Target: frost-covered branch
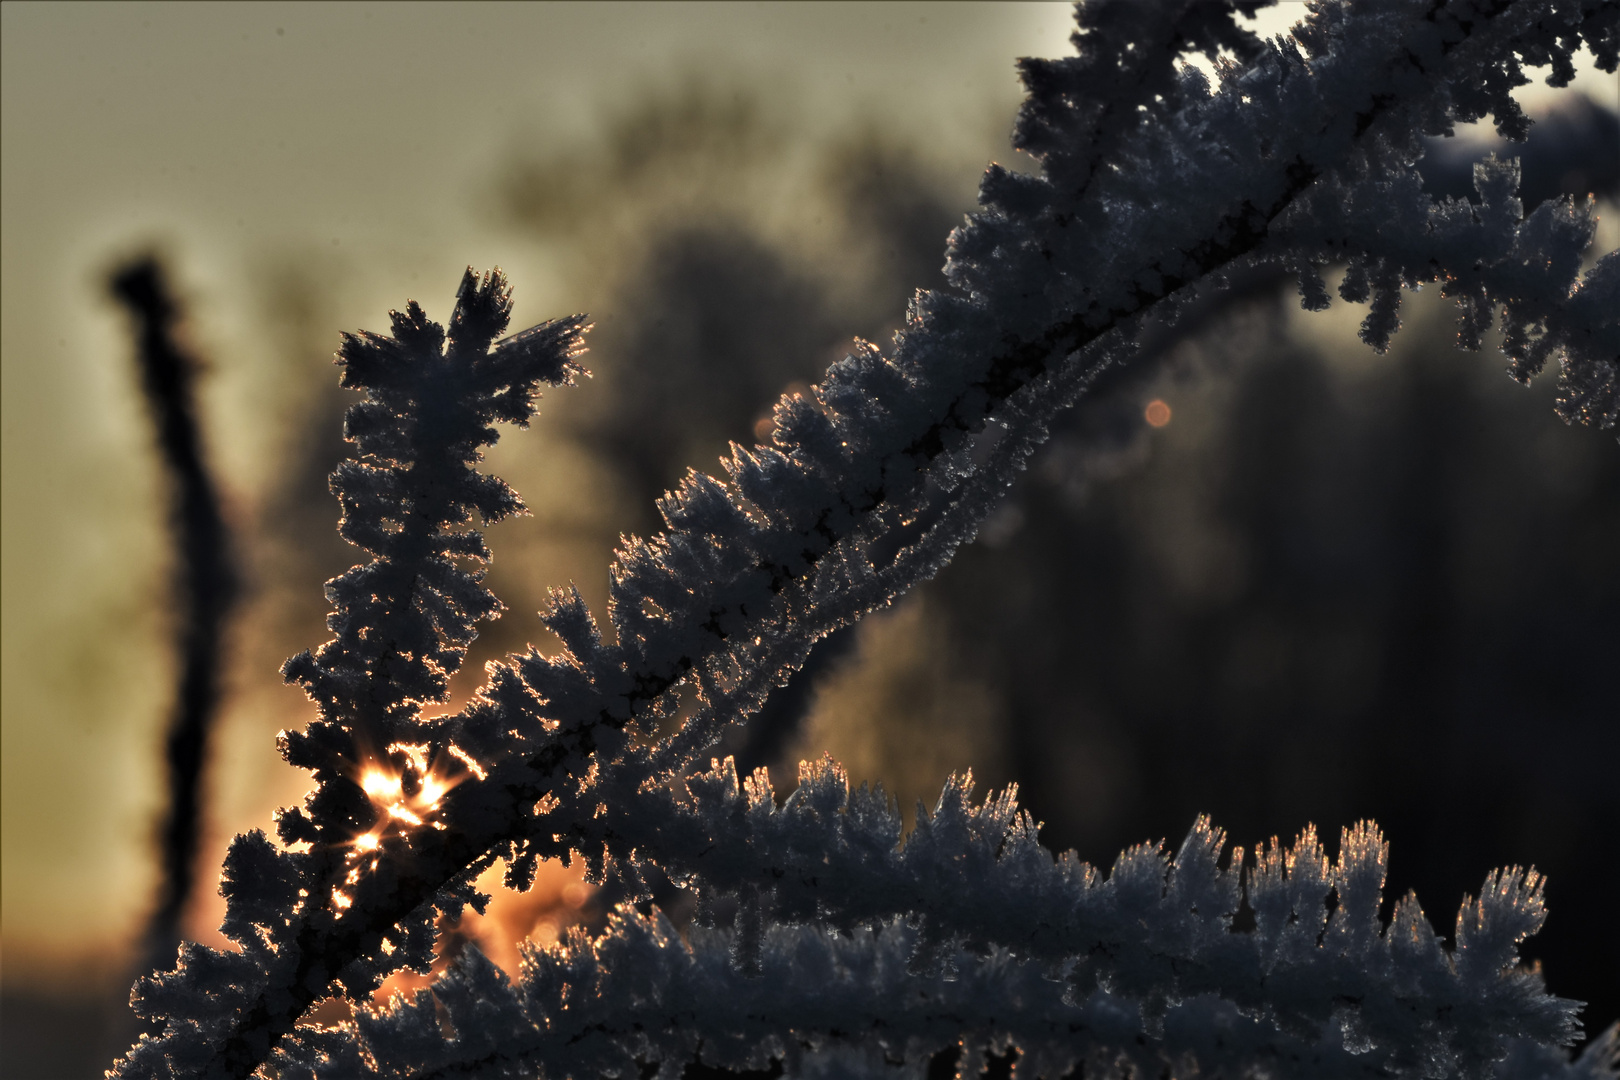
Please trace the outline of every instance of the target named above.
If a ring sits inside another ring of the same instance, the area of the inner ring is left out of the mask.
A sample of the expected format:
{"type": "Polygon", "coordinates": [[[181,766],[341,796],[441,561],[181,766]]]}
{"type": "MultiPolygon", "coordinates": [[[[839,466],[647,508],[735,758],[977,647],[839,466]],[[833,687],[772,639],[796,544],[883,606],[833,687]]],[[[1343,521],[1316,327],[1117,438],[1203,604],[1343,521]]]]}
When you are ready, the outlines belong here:
{"type": "Polygon", "coordinates": [[[1082,1060],[1106,1077],[1173,1068],[1177,1075],[1259,1070],[1311,1076],[1600,1075],[1608,1041],[1573,1068],[1554,1049],[1573,1040],[1575,1004],[1546,995],[1537,972],[1517,968],[1516,946],[1545,919],[1539,875],[1515,869],[1487,876],[1479,900],[1464,899],[1452,952],[1441,947],[1412,894],[1399,901],[1387,928],[1379,919],[1388,846],[1370,823],[1343,831],[1338,859],[1330,862],[1311,828],[1285,850],[1273,839],[1252,865],[1204,820],[1196,824],[1172,860],[1156,843],[1128,849],[1106,877],[1068,855],[1053,861],[1009,793],[971,806],[967,779],[953,780],[902,847],[899,818],[880,790],[851,792],[836,766],[806,767],[800,787],[779,809],[762,774],[740,790],[728,763],[691,784],[704,828],[690,833],[692,880],[743,893],[737,926],[729,932],[693,930],[688,948],[662,923],[623,907],[606,935],[594,944],[579,934],[554,948],[530,950],[516,988],[473,950],[427,991],[360,1015],[355,1026],[311,1038],[292,1057],[306,1069],[388,1077],[451,1075],[625,1076],[654,1061],[671,1077],[693,1058],[731,1069],[763,1069],[776,1058],[797,1076],[807,1055],[829,1054],[857,1074],[923,1076],[934,1053],[956,1044],[967,1052],[959,1076],[973,1077],[983,1053],[1018,1049],[1020,1075],[1061,1076],[1082,1060]],[[446,1007],[453,1037],[422,1036],[436,1028],[434,997],[446,1007]],[[1245,900],[1255,922],[1252,932],[1233,932],[1233,919],[1245,900]],[[774,894],[773,917],[761,922],[761,897],[774,894]]]}
{"type": "Polygon", "coordinates": [[[448,845],[458,868],[452,875],[415,857],[421,840],[448,830],[442,820],[423,825],[470,766],[454,745],[427,743],[418,719],[422,705],[442,701],[478,619],[496,614],[500,604],[458,560],[479,564],[490,557],[479,533],[463,528],[476,512],[486,523],[523,509],[514,491],[472,467],[497,436],[491,421],[526,423],[535,408],[538,386],[570,381],[584,323],[578,318],[545,324],[490,346],[509,320],[510,291],[498,273],[479,278],[467,272],[448,335],[413,303],[393,317],[393,337],[349,336],[339,356],[345,385],[366,390],[367,400],[349,410],[345,433],[361,454],[336,470],[331,483],[344,507],[342,535],[375,557],[329,583],[335,639],[286,663],[286,676],[303,684],[321,713],[304,733],[284,733],[281,749],[290,762],[312,770],[319,784],[304,806],[278,816],[280,839],[305,851],[278,850],[259,832],[237,837],[220,876],[228,912],[223,931],[242,951],[222,952],[187,944],[175,972],[138,985],[134,1003],[143,1016],[168,1019],[165,1036],[140,1042],[121,1067],[132,1075],[249,1075],[334,980],[361,994],[403,966],[427,970],[433,947],[432,908],[407,918],[426,899],[456,913],[468,893],[455,885],[489,861],[483,851],[448,845]],[[389,905],[396,896],[416,897],[399,911],[389,905]]]}
{"type": "MultiPolygon", "coordinates": [[[[1549,1049],[1570,1038],[1570,1011],[1513,968],[1513,946],[1541,917],[1530,877],[1500,877],[1448,959],[1408,903],[1389,934],[1377,933],[1371,833],[1353,834],[1335,885],[1345,915],[1309,944],[1298,986],[1273,970],[1290,933],[1263,920],[1322,915],[1284,881],[1327,891],[1326,869],[1284,877],[1274,848],[1250,885],[1257,935],[1227,934],[1239,876],[1214,868],[1219,844],[1202,830],[1170,871],[1153,851],[1128,856],[1106,884],[1045,853],[1010,808],[935,813],[926,832],[899,849],[896,819],[859,808],[867,832],[822,834],[806,851],[760,798],[738,811],[735,778],[689,776],[726,725],[743,720],[822,635],[884,605],[939,569],[974,532],[1058,415],[1108,366],[1130,361],[1138,331],[1228,272],[1261,261],[1299,268],[1311,307],[1325,300],[1314,267],[1350,256],[1349,299],[1367,276],[1375,345],[1390,326],[1389,284],[1444,278],[1468,299],[1467,329],[1501,302],[1521,375],[1562,349],[1570,415],[1610,417],[1601,349],[1613,338],[1614,257],[1576,283],[1587,218],[1567,205],[1518,223],[1505,169],[1483,171],[1481,209],[1427,203],[1412,173],[1424,136],[1491,113],[1505,132],[1522,135],[1523,121],[1509,94],[1526,62],[1567,81],[1570,54],[1584,43],[1611,70],[1620,51],[1620,6],[1588,0],[1456,0],[1451,3],[1321,4],[1292,40],[1256,48],[1231,21],[1230,6],[1083,5],[1077,59],[1024,66],[1031,93],[1017,137],[1043,163],[1040,177],[989,169],[978,215],[951,236],[946,291],[919,293],[889,352],[862,342],[811,391],[779,402],[773,446],[733,447],[725,481],[694,473],[660,502],[667,530],[623,543],[613,568],[605,634],[575,591],[558,591],[543,618],[565,649],[494,664],[476,700],[456,716],[425,718],[495,600],[461,563],[489,557],[469,519],[494,520],[521,507],[511,490],[473,469],[496,420],[526,422],[538,384],[567,381],[583,323],[566,319],[493,344],[510,310],[501,278],[466,278],[448,336],[412,304],[387,337],[345,339],[345,382],[368,392],[347,423],[361,456],[333,474],[348,537],[375,557],[332,583],[334,641],[287,664],[321,711],[308,730],[284,736],[283,753],[318,780],[304,806],[279,816],[280,848],[256,832],[234,844],[222,878],[235,954],[188,946],[177,969],[141,984],[137,1005],[169,1027],[125,1058],[119,1076],[246,1076],[273,1059],[289,1065],[330,1041],[296,1026],[313,1001],[338,990],[359,1001],[393,971],[429,964],[435,915],[475,901],[471,877],[503,857],[509,886],[526,888],[539,857],[569,853],[662,865],[704,891],[739,894],[737,958],[744,973],[767,964],[758,947],[772,922],[892,927],[866,940],[874,956],[908,943],[919,980],[963,942],[977,964],[1078,963],[1082,984],[1137,1001],[1149,1026],[1168,1004],[1216,995],[1248,1025],[1324,1025],[1349,996],[1388,1047],[1455,1046],[1412,1067],[1430,1075],[1480,1071],[1514,1052],[1502,1032],[1549,1049]],[[1385,1018],[1366,995],[1410,937],[1418,1019],[1385,1018]],[[1221,61],[1218,90],[1191,68],[1168,76],[1177,53],[1228,46],[1246,62],[1221,61]],[[1399,198],[1391,218],[1425,223],[1421,239],[1370,225],[1358,199],[1399,198]],[[838,888],[757,879],[820,860],[843,868],[838,888]],[[985,865],[984,880],[927,874],[929,846],[985,865]],[[653,738],[684,686],[698,707],[672,737],[653,738]],[[1178,969],[1219,944],[1259,959],[1178,969]],[[1148,883],[1106,922],[1090,915],[1139,880],[1148,883]],[[1121,944],[1117,970],[1088,951],[1099,941],[1121,944]],[[890,925],[898,918],[919,927],[917,942],[890,925]],[[665,794],[687,780],[690,806],[665,794]]],[[[797,822],[817,797],[827,823],[842,804],[812,782],[779,819],[797,822]]],[[[438,1031],[418,1025],[411,1054],[437,1055],[438,1031]]],[[[1299,866],[1326,866],[1302,839],[1299,866]]]]}
{"type": "MultiPolygon", "coordinates": [[[[1401,288],[1438,280],[1461,309],[1458,342],[1462,348],[1478,349],[1499,304],[1510,375],[1527,384],[1554,356],[1561,358],[1557,411],[1562,418],[1610,429],[1620,420],[1620,253],[1609,253],[1582,277],[1578,267],[1596,229],[1592,200],[1578,206],[1569,196],[1543,202],[1526,218],[1517,195],[1520,173],[1518,160],[1499,161],[1492,157],[1474,167],[1479,203],[1450,199],[1431,203],[1410,170],[1354,183],[1323,181],[1291,211],[1284,232],[1293,251],[1322,262],[1347,258],[1350,268],[1339,290],[1344,300],[1372,303],[1360,333],[1365,342],[1382,351],[1397,328],[1401,288]]],[[[1301,291],[1307,306],[1325,307],[1329,297],[1308,263],[1301,269],[1301,291]]]]}

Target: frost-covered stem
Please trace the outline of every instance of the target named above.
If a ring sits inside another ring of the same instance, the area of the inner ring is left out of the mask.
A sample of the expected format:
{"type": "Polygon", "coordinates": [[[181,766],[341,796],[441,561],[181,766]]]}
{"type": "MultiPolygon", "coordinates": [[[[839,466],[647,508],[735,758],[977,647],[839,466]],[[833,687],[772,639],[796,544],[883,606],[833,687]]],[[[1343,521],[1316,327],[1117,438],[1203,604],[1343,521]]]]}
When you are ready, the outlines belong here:
{"type": "Polygon", "coordinates": [[[346,433],[361,453],[334,473],[333,485],[344,506],[343,535],[376,557],[329,583],[334,641],[288,662],[286,675],[303,683],[322,714],[305,732],[282,733],[283,754],[314,772],[320,784],[302,808],[282,812],[277,825],[284,844],[310,844],[307,852],[277,852],[259,832],[236,839],[221,877],[228,913],[223,929],[244,950],[239,955],[187,947],[175,972],[142,982],[135,993],[138,1011],[170,1020],[165,1038],[143,1041],[124,1063],[129,1075],[248,1076],[337,979],[354,994],[382,977],[356,958],[392,951],[392,966],[427,966],[433,939],[431,908],[414,925],[406,918],[428,897],[458,911],[462,894],[450,886],[491,861],[490,840],[461,829],[401,827],[439,809],[439,790],[428,795],[430,772],[441,788],[465,771],[455,749],[419,720],[421,704],[440,701],[478,621],[500,607],[461,561],[485,562],[489,554],[479,534],[461,528],[475,513],[487,523],[523,509],[514,492],[473,467],[496,436],[492,420],[524,424],[534,411],[539,385],[569,382],[585,324],[578,318],[550,323],[494,343],[510,316],[510,291],[497,271],[481,279],[467,272],[448,335],[413,303],[394,317],[394,337],[349,336],[340,355],[345,384],[368,392],[346,417],[346,433]],[[393,804],[374,799],[367,783],[391,774],[398,790],[393,804]],[[192,981],[211,979],[236,989],[197,1001],[192,981]],[[432,859],[419,858],[419,839],[444,838],[432,859]],[[375,851],[367,874],[356,856],[375,851]]]}
{"type": "MultiPolygon", "coordinates": [[[[741,785],[729,760],[688,781],[692,799],[681,803],[663,792],[596,791],[609,810],[589,821],[577,813],[563,846],[648,862],[703,893],[758,895],[771,918],[847,932],[897,919],[920,919],[932,940],[984,955],[998,949],[1049,965],[1079,961],[1074,978],[1138,1001],[1210,994],[1283,1027],[1324,1024],[1343,1001],[1401,1000],[1401,1009],[1366,1009],[1362,1019],[1371,1037],[1387,1046],[1417,1046],[1427,1025],[1465,1032],[1500,1032],[1557,1044],[1571,1037],[1573,1006],[1546,997],[1538,981],[1503,977],[1514,966],[1516,945],[1544,919],[1539,876],[1516,871],[1488,876],[1479,909],[1459,914],[1456,959],[1446,958],[1413,896],[1398,903],[1391,931],[1381,936],[1377,917],[1388,847],[1370,825],[1343,831],[1337,868],[1308,829],[1286,853],[1275,839],[1248,873],[1247,898],[1262,924],[1256,935],[1227,932],[1238,906],[1244,849],[1233,849],[1223,870],[1224,835],[1200,819],[1172,861],[1154,844],[1125,851],[1106,880],[1070,853],[1055,859],[1038,843],[1035,823],[1018,810],[1012,790],[973,806],[969,777],[951,781],[902,846],[900,818],[881,789],[851,792],[842,770],[826,762],[801,768],[800,786],[779,809],[763,769],[741,785]],[[1485,947],[1470,938],[1469,927],[1489,924],[1494,938],[1485,947]],[[1338,913],[1329,921],[1323,901],[1338,896],[1338,913]]],[[[557,830],[567,816],[556,812],[537,827],[557,830]]]]}
{"type": "MultiPolygon", "coordinates": [[[[1004,326],[987,364],[922,425],[883,433],[889,454],[864,458],[851,480],[836,487],[837,500],[795,517],[810,524],[786,541],[809,545],[799,560],[812,562],[816,574],[800,590],[793,556],[773,561],[768,537],[746,520],[732,533],[713,531],[702,540],[762,550],[763,556],[728,579],[711,574],[682,606],[713,631],[707,643],[685,634],[664,656],[649,647],[627,658],[591,645],[566,661],[583,666],[585,696],[569,694],[567,710],[549,705],[542,711],[561,725],[541,761],[573,773],[585,769],[599,722],[622,726],[641,702],[653,702],[708,656],[725,655],[729,638],[745,635],[767,643],[778,626],[821,633],[881,604],[949,558],[953,540],[972,535],[972,514],[936,535],[944,541],[910,544],[908,564],[918,575],[892,574],[882,588],[862,581],[863,601],[847,590],[830,603],[828,582],[862,577],[874,536],[907,532],[895,519],[926,509],[916,503],[917,480],[1001,413],[1007,399],[1050,371],[1054,359],[1078,352],[1112,331],[1133,325],[1138,316],[1186,284],[1261,249],[1273,221],[1333,163],[1333,157],[1378,134],[1380,117],[1400,107],[1419,114],[1432,107],[1410,85],[1413,75],[1435,78],[1405,41],[1376,70],[1384,72],[1383,84],[1360,73],[1362,57],[1342,58],[1321,79],[1331,85],[1316,92],[1317,101],[1334,102],[1332,82],[1354,76],[1365,106],[1348,114],[1316,119],[1296,153],[1284,144],[1274,145],[1262,167],[1234,187],[1230,174],[1220,177],[1237,205],[1178,240],[1161,239],[1165,253],[1152,258],[1153,244],[1119,243],[1112,252],[1137,260],[1111,276],[1131,287],[1103,284],[1077,290],[1102,295],[1032,332],[1004,326]],[[1258,207],[1245,191],[1270,192],[1258,207]]],[[[950,298],[932,295],[921,298],[893,363],[903,378],[914,372],[907,353],[930,352],[930,336],[956,336],[950,298]]],[[[991,218],[956,238],[958,254],[995,263],[1016,260],[1003,277],[1017,282],[1027,276],[1031,257],[1052,266],[1052,250],[1028,244],[991,249],[974,232],[996,235],[999,225],[991,218]]],[[[797,458],[818,436],[801,430],[818,422],[799,403],[785,401],[778,414],[784,434],[778,441],[797,458]]],[[[1476,20],[1456,23],[1429,51],[1443,59],[1469,42],[1508,7],[1498,4],[1476,20]]],[[[678,759],[700,751],[720,721],[712,716],[660,753],[659,767],[675,768],[678,759]]],[[[882,389],[890,361],[874,354],[850,358],[846,382],[868,381],[868,392],[882,389]]],[[[743,670],[789,666],[803,646],[785,639],[779,655],[756,643],[743,670]]],[[[763,454],[738,451],[730,466],[743,496],[750,496],[750,472],[760,473],[763,454]]],[[[522,666],[526,680],[543,698],[551,698],[546,662],[537,659],[522,666]]],[[[667,549],[642,546],[627,552],[629,564],[657,565],[667,549]]],[[[674,497],[675,503],[716,499],[695,477],[674,497]]],[[[1044,226],[1060,233],[1078,218],[1058,206],[1044,226]]],[[[950,509],[972,501],[948,496],[927,508],[947,523],[950,509]]],[[[615,612],[620,631],[640,631],[636,611],[615,612]]],[[[998,185],[1025,183],[992,171],[986,182],[987,197],[994,197],[998,185]]],[[[993,308],[997,289],[988,269],[969,279],[984,284],[993,308]]],[[[820,400],[837,408],[834,396],[819,390],[820,400]]],[[[1424,86],[1443,99],[1443,82],[1424,86]]],[[[1240,117],[1236,121],[1260,127],[1264,121],[1240,117]]],[[[1028,447],[1030,440],[1021,435],[1010,443],[1028,447]]],[[[1438,8],[1429,9],[1426,22],[1436,21],[1438,8]]],[[[669,542],[680,529],[674,517],[669,542]]],[[[1026,422],[1014,414],[1008,426],[1026,422]]],[[[1094,369],[1107,361],[1093,357],[1094,369]]]]}
{"type": "Polygon", "coordinates": [[[517,988],[471,949],[428,993],[359,1014],[357,1028],[310,1040],[289,1062],[347,1062],[362,1076],[460,1075],[543,1064],[548,1077],[601,1075],[658,1062],[670,1076],[702,1047],[705,1062],[758,1070],[778,1058],[794,1074],[803,1052],[844,1049],[875,1066],[883,1061],[919,1074],[933,1052],[956,1041],[971,1054],[1012,1041],[1030,1074],[1053,1077],[1098,1053],[1103,1075],[1117,1075],[1122,1054],[1148,1074],[1189,1054],[1202,1074],[1240,1074],[1257,1067],[1314,1076],[1602,1076],[1612,1067],[1612,1033],[1572,1067],[1557,1049],[1573,1039],[1575,1004],[1546,996],[1537,973],[1516,968],[1517,945],[1545,919],[1539,875],[1515,869],[1488,875],[1478,901],[1465,899],[1451,952],[1441,947],[1412,895],[1399,901],[1387,928],[1378,918],[1388,847],[1370,824],[1345,830],[1333,862],[1308,828],[1288,850],[1273,842],[1249,865],[1238,848],[1222,868],[1224,836],[1201,819],[1173,858],[1152,843],[1125,851],[1106,879],[1069,855],[1053,862],[1008,793],[970,807],[967,781],[953,781],[902,848],[895,846],[900,820],[879,792],[850,792],[839,769],[819,766],[780,809],[758,775],[744,798],[726,768],[696,780],[693,793],[710,820],[746,821],[751,838],[721,827],[709,834],[705,882],[728,882],[771,833],[783,857],[740,888],[790,925],[758,933],[754,906],[735,935],[691,930],[689,949],[663,924],[622,908],[605,936],[530,951],[517,988]],[[437,1000],[448,1012],[455,1036],[427,1039],[437,1000]],[[1241,879],[1257,926],[1234,934],[1241,879]]]}
{"type": "MultiPolygon", "coordinates": [[[[835,422],[830,431],[804,402],[784,401],[778,412],[781,448],[844,473],[831,498],[793,516],[808,525],[781,539],[742,521],[734,533],[708,532],[703,541],[759,549],[764,558],[725,578],[708,577],[681,605],[711,631],[707,641],[682,634],[668,651],[646,646],[627,656],[597,649],[601,664],[578,657],[596,694],[544,712],[562,726],[548,759],[570,772],[587,767],[592,730],[602,723],[619,728],[710,656],[724,653],[731,637],[767,632],[772,623],[793,624],[804,614],[788,610],[796,600],[807,609],[825,608],[829,555],[840,572],[855,574],[866,550],[846,550],[854,538],[903,530],[890,511],[913,510],[917,490],[936,464],[1002,414],[1005,401],[1052,370],[1054,363],[1125,327],[1180,288],[1262,248],[1272,222],[1324,172],[1330,170],[1397,107],[1423,112],[1425,91],[1441,96],[1443,84],[1411,51],[1411,42],[1397,40],[1378,64],[1357,56],[1337,59],[1330,82],[1349,79],[1352,67],[1364,105],[1354,111],[1317,117],[1318,125],[1299,146],[1274,145],[1261,170],[1219,177],[1222,195],[1201,202],[1216,210],[1211,216],[1183,215],[1169,236],[1162,224],[1150,238],[1112,237],[1111,256],[1124,264],[1107,279],[1077,290],[1088,302],[1022,329],[1015,314],[1033,299],[1008,297],[1008,314],[995,329],[954,325],[963,314],[957,299],[935,293],[920,297],[893,361],[875,354],[851,357],[844,372],[831,371],[891,408],[909,380],[929,378],[918,362],[940,350],[940,340],[978,331],[996,344],[972,364],[970,376],[942,400],[938,380],[926,388],[937,405],[927,413],[896,408],[887,430],[860,431],[864,442],[882,441],[858,462],[826,462],[820,439],[843,437],[846,426],[826,383],[817,394],[835,422]]],[[[988,250],[971,229],[956,240],[958,251],[1006,270],[1015,290],[1037,268],[1050,275],[1053,251],[1025,244],[988,250]]],[[[1471,42],[1511,5],[1499,3],[1470,21],[1450,25],[1455,36],[1432,44],[1440,59],[1471,42]]],[[[658,561],[668,548],[640,545],[621,557],[621,580],[658,561]]],[[[750,475],[761,471],[749,454],[740,450],[730,464],[742,495],[751,498],[750,475]]],[[[641,630],[647,623],[622,603],[614,618],[622,629],[641,630]]],[[[994,309],[997,292],[988,266],[969,283],[986,285],[986,305],[994,309]]],[[[1056,207],[1049,222],[1055,242],[1075,219],[1056,207]]],[[[546,679],[534,664],[523,671],[543,697],[546,679]]],[[[990,199],[1011,174],[992,173],[985,188],[990,199]]],[[[684,487],[674,505],[709,495],[684,487]]],[[[1325,104],[1335,102],[1331,85],[1318,92],[1325,104]]],[[[1248,116],[1243,123],[1263,128],[1265,119],[1248,116]]],[[[988,221],[976,230],[996,234],[996,222],[988,221]]],[[[851,437],[862,415],[847,417],[851,437]]],[[[682,527],[672,519],[671,543],[682,527]]]]}

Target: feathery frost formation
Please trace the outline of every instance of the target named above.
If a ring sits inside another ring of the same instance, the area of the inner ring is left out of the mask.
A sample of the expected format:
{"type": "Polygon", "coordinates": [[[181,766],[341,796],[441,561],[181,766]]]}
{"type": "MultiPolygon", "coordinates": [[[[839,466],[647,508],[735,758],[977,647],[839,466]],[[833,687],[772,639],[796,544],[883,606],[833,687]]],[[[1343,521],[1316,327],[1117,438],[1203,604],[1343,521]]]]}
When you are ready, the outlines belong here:
{"type": "Polygon", "coordinates": [[[429,991],[360,1013],[356,1026],[308,1036],[282,1076],[628,1076],[655,1062],[670,1077],[695,1058],[729,1069],[763,1069],[779,1058],[794,1075],[826,1070],[923,1077],[935,1052],[961,1045],[960,1076],[977,1076],[984,1051],[1017,1047],[1019,1075],[1061,1077],[1082,1062],[1097,1076],[1153,1075],[1234,1065],[1270,1074],[1322,1077],[1485,1075],[1490,1062],[1506,1061],[1502,1076],[1599,1075],[1614,1042],[1599,1041],[1572,1072],[1555,1049],[1574,1033],[1574,1003],[1547,996],[1537,973],[1516,968],[1516,946],[1545,919],[1539,875],[1514,868],[1487,876],[1479,901],[1464,900],[1452,953],[1443,949],[1411,893],[1397,903],[1387,929],[1378,919],[1388,847],[1370,822],[1343,831],[1335,864],[1309,828],[1286,850],[1273,839],[1251,863],[1216,830],[1200,819],[1174,856],[1152,843],[1126,850],[1106,877],[1067,854],[1054,860],[1009,791],[974,806],[969,778],[953,780],[900,848],[900,818],[880,789],[850,791],[844,773],[830,762],[802,766],[800,787],[778,808],[763,769],[742,786],[729,760],[690,780],[690,806],[667,806],[673,819],[640,832],[697,886],[746,896],[735,929],[695,929],[684,944],[667,923],[621,907],[607,935],[594,942],[579,932],[552,948],[530,947],[516,987],[472,946],[429,991]],[[1252,933],[1232,933],[1231,922],[1245,897],[1257,926],[1252,933]],[[758,897],[773,891],[771,924],[761,922],[758,897]],[[447,1010],[450,1034],[439,1030],[435,1001],[447,1010]]]}
{"type": "Polygon", "coordinates": [[[1572,52],[1584,45],[1611,71],[1620,56],[1620,5],[1587,0],[1319,4],[1291,39],[1260,43],[1233,20],[1259,3],[1089,3],[1078,6],[1077,57],[1021,63],[1029,93],[1014,140],[1042,163],[1039,177],[990,167],[977,214],[950,237],[947,291],[919,293],[889,351],[861,341],[810,393],[780,400],[773,446],[732,447],[725,480],[694,473],[660,502],[665,532],[624,541],[612,570],[608,635],[574,591],[558,591],[543,618],[566,648],[489,665],[486,685],[460,714],[430,717],[480,620],[499,610],[473,570],[489,553],[469,522],[519,511],[516,494],[474,468],[498,421],[526,422],[540,385],[568,382],[585,324],[563,319],[503,340],[509,293],[499,274],[465,278],[448,335],[412,303],[387,337],[345,338],[344,383],[367,392],[346,423],[359,455],[333,474],[348,537],[373,558],[329,584],[334,640],[286,665],[320,711],[281,751],[317,779],[304,805],[278,815],[279,846],[260,832],[237,838],[221,876],[233,953],[186,945],[175,968],[137,984],[136,1009],[164,1025],[115,1067],[121,1078],[333,1075],[674,1076],[688,1062],[830,1074],[923,1073],[935,1051],[958,1046],[960,1075],[973,1077],[987,1052],[1017,1047],[1019,1075],[1058,1077],[1080,1062],[1099,1075],[1613,1076],[1612,1036],[1570,1063],[1575,1005],[1549,996],[1515,950],[1543,919],[1539,877],[1516,869],[1492,875],[1443,948],[1410,896],[1381,924],[1384,843],[1370,825],[1346,831],[1333,865],[1309,830],[1286,852],[1273,841],[1252,864],[1201,821],[1172,860],[1152,845],[1126,851],[1108,876],[1045,851],[1009,792],[976,806],[956,780],[909,838],[881,791],[854,791],[831,763],[805,767],[800,788],[779,807],[762,775],[740,783],[730,763],[701,764],[726,724],[741,722],[824,634],[890,602],[967,542],[1061,411],[1108,365],[1130,361],[1138,329],[1246,263],[1269,261],[1298,271],[1307,308],[1329,304],[1319,267],[1348,262],[1342,296],[1373,302],[1362,337],[1381,348],[1396,327],[1400,287],[1438,280],[1462,305],[1462,345],[1474,345],[1500,309],[1514,377],[1559,363],[1561,414],[1608,427],[1620,416],[1620,255],[1578,277],[1593,211],[1567,199],[1521,214],[1514,165],[1489,161],[1476,172],[1479,201],[1431,201],[1416,178],[1423,137],[1487,115],[1518,138],[1527,125],[1508,93],[1530,64],[1567,83],[1572,52]],[[633,884],[653,865],[698,894],[702,923],[735,908],[733,926],[695,928],[686,940],[625,906],[603,938],[532,951],[516,986],[472,951],[412,1001],[397,1000],[330,1031],[299,1023],[314,1002],[337,992],[361,1002],[393,971],[430,967],[436,915],[483,903],[470,881],[499,859],[513,888],[527,888],[540,857],[573,857],[633,884]],[[672,736],[656,737],[680,689],[698,705],[672,736]],[[1192,50],[1217,57],[1218,88],[1176,59],[1192,50]]]}

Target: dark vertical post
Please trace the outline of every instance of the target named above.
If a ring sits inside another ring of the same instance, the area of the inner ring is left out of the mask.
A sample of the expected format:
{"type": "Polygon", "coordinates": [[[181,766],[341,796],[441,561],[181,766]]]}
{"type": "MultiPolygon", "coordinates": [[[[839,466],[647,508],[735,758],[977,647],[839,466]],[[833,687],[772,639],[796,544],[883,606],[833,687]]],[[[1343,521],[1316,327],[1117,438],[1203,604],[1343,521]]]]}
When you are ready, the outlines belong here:
{"type": "Polygon", "coordinates": [[[185,606],[178,619],[177,639],[182,671],[166,748],[168,808],[161,830],[162,886],[149,929],[147,946],[151,963],[168,967],[180,937],[180,919],[192,889],[200,819],[200,779],[207,752],[208,735],[219,694],[221,632],[237,590],[219,498],[202,456],[192,385],[197,363],[177,345],[172,330],[179,316],[157,259],[147,256],[125,266],[112,276],[111,289],[135,319],[141,380],[157,429],[159,448],[174,485],[171,523],[179,555],[176,576],[177,591],[185,606]]]}

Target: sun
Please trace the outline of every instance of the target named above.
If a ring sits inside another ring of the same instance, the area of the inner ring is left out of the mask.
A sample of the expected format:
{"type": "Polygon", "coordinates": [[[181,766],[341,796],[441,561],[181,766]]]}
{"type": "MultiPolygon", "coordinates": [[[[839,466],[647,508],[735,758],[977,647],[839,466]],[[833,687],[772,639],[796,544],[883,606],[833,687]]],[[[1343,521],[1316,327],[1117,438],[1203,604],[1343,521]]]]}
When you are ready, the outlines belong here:
{"type": "Polygon", "coordinates": [[[368,760],[357,770],[356,781],[378,812],[378,822],[351,840],[351,856],[356,858],[377,852],[390,835],[398,835],[423,827],[443,830],[445,826],[435,818],[446,794],[462,782],[473,777],[484,779],[486,772],[472,757],[458,747],[452,746],[440,753],[431,753],[431,748],[425,745],[396,743],[389,746],[385,755],[368,760]]]}
{"type": "Polygon", "coordinates": [[[385,771],[381,768],[373,767],[364,772],[361,779],[361,787],[374,802],[385,804],[400,800],[403,796],[401,774],[385,771]]]}

